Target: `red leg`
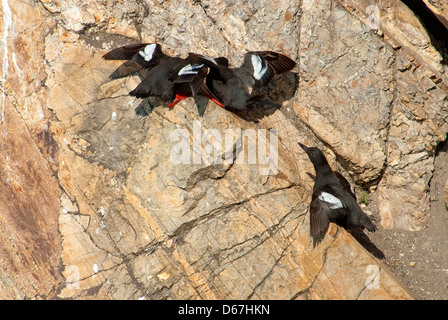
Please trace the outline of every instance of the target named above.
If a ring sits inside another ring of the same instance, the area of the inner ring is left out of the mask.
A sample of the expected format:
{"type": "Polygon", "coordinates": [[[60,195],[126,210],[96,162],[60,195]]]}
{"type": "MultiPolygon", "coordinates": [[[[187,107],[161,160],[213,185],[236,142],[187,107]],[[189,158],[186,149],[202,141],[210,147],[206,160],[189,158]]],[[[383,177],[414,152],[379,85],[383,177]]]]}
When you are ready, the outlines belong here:
{"type": "Polygon", "coordinates": [[[176,93],[176,98],[174,102],[172,104],[168,105],[169,108],[173,108],[177,103],[191,96],[187,93],[176,93]]]}
{"type": "Polygon", "coordinates": [[[211,100],[220,106],[224,108],[226,107],[220,102],[214,98],[211,98],[211,100]]]}
{"type": "Polygon", "coordinates": [[[208,95],[203,95],[214,102],[220,106],[224,108],[226,107],[220,102],[214,98],[208,95]]]}

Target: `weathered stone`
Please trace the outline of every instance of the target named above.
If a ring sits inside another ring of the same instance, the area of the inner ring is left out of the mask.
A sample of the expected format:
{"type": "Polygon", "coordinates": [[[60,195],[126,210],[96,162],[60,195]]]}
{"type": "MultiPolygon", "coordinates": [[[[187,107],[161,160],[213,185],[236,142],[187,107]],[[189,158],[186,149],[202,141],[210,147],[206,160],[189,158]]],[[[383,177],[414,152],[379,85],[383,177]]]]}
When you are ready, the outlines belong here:
{"type": "MultiPolygon", "coordinates": [[[[323,242],[313,250],[309,234],[308,205],[311,197],[314,169],[296,142],[322,147],[332,166],[361,186],[376,186],[382,227],[418,230],[426,225],[428,205],[428,185],[432,174],[435,149],[448,132],[445,77],[439,57],[415,17],[393,1],[381,7],[381,26],[375,33],[367,23],[367,1],[274,1],[266,4],[258,1],[89,1],[43,1],[39,2],[8,0],[15,24],[2,44],[3,61],[9,61],[9,67],[3,69],[2,94],[5,116],[0,125],[4,137],[1,150],[3,197],[0,206],[1,247],[0,296],[6,298],[193,299],[411,299],[406,289],[345,230],[332,224],[323,242]],[[153,98],[146,107],[128,94],[141,80],[136,76],[111,81],[108,77],[121,63],[102,60],[101,56],[113,47],[140,41],[158,41],[167,53],[184,57],[190,51],[229,58],[232,66],[239,66],[246,50],[274,50],[284,52],[299,63],[293,72],[279,76],[262,91],[271,95],[273,102],[245,114],[235,114],[202,98],[184,100],[171,110],[153,98]],[[251,146],[268,148],[256,158],[251,146]],[[135,113],[142,108],[149,113],[145,118],[135,113]],[[394,44],[377,35],[382,31],[394,44]]],[[[5,35],[6,24],[2,21],[0,27],[5,35]]]]}
{"type": "Polygon", "coordinates": [[[53,298],[63,279],[59,271],[59,264],[61,252],[61,238],[57,222],[60,205],[58,199],[61,192],[58,182],[52,174],[51,169],[58,157],[57,146],[49,131],[48,124],[49,113],[44,104],[45,93],[42,86],[46,76],[43,59],[43,37],[55,25],[42,10],[34,11],[34,3],[19,1],[9,5],[6,0],[0,8],[1,21],[0,26],[2,37],[0,41],[1,62],[0,97],[0,221],[0,299],[53,298]]]}
{"type": "Polygon", "coordinates": [[[61,191],[57,181],[52,174],[49,164],[37,147],[24,121],[11,102],[9,96],[4,100],[5,114],[0,123],[0,224],[0,299],[14,299],[51,298],[55,297],[56,291],[63,279],[59,272],[59,261],[61,253],[61,236],[58,229],[58,214],[60,206],[58,198],[61,191]]]}
{"type": "Polygon", "coordinates": [[[405,70],[396,73],[396,91],[397,99],[394,104],[389,132],[388,155],[388,164],[378,189],[379,195],[379,213],[382,219],[381,223],[384,228],[391,228],[418,230],[425,227],[429,210],[429,200],[428,196],[429,184],[434,167],[434,151],[439,143],[445,139],[448,128],[448,124],[445,119],[448,111],[447,93],[426,76],[422,68],[414,65],[399,53],[397,57],[398,70],[405,70]],[[401,213],[406,211],[408,215],[401,213]]]}
{"type": "Polygon", "coordinates": [[[431,43],[431,39],[426,30],[422,25],[422,23],[410,9],[401,1],[386,0],[374,5],[370,0],[337,0],[346,7],[351,8],[353,13],[362,21],[373,30],[380,30],[385,37],[387,41],[391,43],[394,48],[399,48],[403,47],[407,52],[411,52],[420,61],[426,63],[428,68],[440,76],[443,76],[446,82],[446,67],[442,63],[443,57],[431,43]]]}
{"type": "Polygon", "coordinates": [[[300,39],[300,61],[301,79],[297,102],[294,106],[302,121],[310,127],[319,139],[331,147],[358,183],[368,183],[379,178],[386,159],[385,150],[390,109],[393,97],[392,86],[393,76],[391,66],[394,60],[392,51],[379,39],[370,36],[369,28],[362,24],[342,7],[323,0],[323,2],[305,2],[301,18],[302,24],[300,39]]]}
{"type": "Polygon", "coordinates": [[[440,22],[442,22],[444,26],[448,29],[448,1],[444,0],[422,0],[431,11],[436,15],[440,22]]]}
{"type": "Polygon", "coordinates": [[[448,179],[445,185],[444,192],[444,199],[445,205],[447,208],[448,210],[448,179]]]}

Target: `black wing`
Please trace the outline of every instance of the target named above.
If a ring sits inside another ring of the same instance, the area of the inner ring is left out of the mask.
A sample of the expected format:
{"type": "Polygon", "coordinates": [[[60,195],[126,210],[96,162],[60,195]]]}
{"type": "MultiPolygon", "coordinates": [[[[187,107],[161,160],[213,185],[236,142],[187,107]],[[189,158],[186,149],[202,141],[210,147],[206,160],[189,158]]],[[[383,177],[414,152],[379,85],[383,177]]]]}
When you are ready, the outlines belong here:
{"type": "Polygon", "coordinates": [[[313,239],[313,245],[315,246],[321,242],[325,235],[328,229],[330,222],[327,215],[328,208],[327,208],[321,204],[320,200],[316,196],[316,198],[312,200],[310,207],[310,234],[313,239]]]}
{"type": "Polygon", "coordinates": [[[151,96],[155,96],[167,101],[173,100],[175,94],[174,89],[174,85],[172,81],[170,81],[169,76],[170,71],[168,67],[163,64],[159,64],[150,70],[146,76],[135,89],[130,92],[129,94],[138,98],[145,98],[151,96]]]}
{"type": "Polygon", "coordinates": [[[317,189],[313,191],[312,200],[310,207],[310,233],[313,238],[313,243],[315,247],[323,238],[328,229],[330,221],[335,221],[346,217],[347,212],[345,206],[342,202],[335,194],[331,188],[325,188],[325,190],[321,189],[317,189]]]}
{"type": "Polygon", "coordinates": [[[160,44],[154,43],[143,43],[139,44],[133,44],[120,47],[112,50],[104,55],[102,56],[106,60],[130,60],[136,63],[140,66],[144,68],[151,68],[158,64],[161,58],[165,57],[162,51],[160,44]]]}
{"type": "Polygon", "coordinates": [[[114,49],[102,56],[106,60],[128,60],[132,59],[135,54],[136,54],[145,47],[149,43],[143,43],[139,44],[133,44],[124,46],[117,48],[114,49]]]}
{"type": "Polygon", "coordinates": [[[213,88],[208,85],[207,77],[215,77],[219,77],[219,64],[228,65],[228,60],[222,56],[216,60],[207,56],[197,54],[193,53],[189,53],[189,58],[190,64],[182,69],[177,75],[177,76],[173,83],[187,83],[190,87],[193,96],[200,94],[212,98],[221,103],[220,99],[217,98],[213,91],[213,88]]]}
{"type": "Polygon", "coordinates": [[[289,71],[295,67],[296,63],[291,59],[285,55],[276,52],[270,51],[251,51],[246,53],[243,66],[247,69],[251,71],[252,75],[255,80],[257,85],[262,86],[266,85],[276,74],[280,74],[289,71]]]}
{"type": "Polygon", "coordinates": [[[174,76],[173,82],[178,84],[183,83],[188,84],[190,87],[192,96],[194,97],[198,94],[203,83],[209,71],[209,69],[206,65],[202,64],[192,63],[190,60],[190,63],[184,66],[177,72],[174,76]]]}
{"type": "Polygon", "coordinates": [[[355,195],[353,190],[350,185],[350,184],[346,178],[342,176],[343,175],[338,172],[333,172],[339,180],[343,187],[346,192],[349,193],[356,201],[356,195],[355,195]]]}

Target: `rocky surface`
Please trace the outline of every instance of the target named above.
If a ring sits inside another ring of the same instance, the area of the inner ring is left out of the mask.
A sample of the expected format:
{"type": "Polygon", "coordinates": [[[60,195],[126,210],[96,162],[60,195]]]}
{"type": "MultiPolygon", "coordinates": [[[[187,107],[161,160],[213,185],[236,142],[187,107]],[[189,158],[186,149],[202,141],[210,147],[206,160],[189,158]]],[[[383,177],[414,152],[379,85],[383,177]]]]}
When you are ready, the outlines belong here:
{"type": "MultiPolygon", "coordinates": [[[[440,214],[439,226],[447,223],[445,210],[432,211],[430,191],[438,145],[446,139],[448,113],[446,75],[442,54],[432,45],[428,33],[414,13],[400,2],[390,1],[377,7],[380,25],[374,25],[368,1],[252,1],[69,1],[6,1],[1,4],[2,101],[0,189],[0,255],[0,294],[1,298],[188,299],[405,299],[420,296],[404,275],[405,288],[394,276],[393,254],[379,237],[389,230],[402,230],[416,235],[430,228],[432,215],[440,214]],[[274,50],[286,53],[298,63],[295,70],[278,78],[265,89],[274,100],[247,114],[234,114],[204,99],[187,99],[170,109],[151,98],[148,105],[127,95],[139,82],[137,76],[112,81],[108,76],[121,64],[100,59],[112,47],[140,41],[161,43],[168,54],[184,56],[190,51],[212,55],[228,55],[231,65],[239,65],[246,50],[274,50]],[[357,186],[358,196],[375,198],[365,209],[381,228],[370,245],[333,224],[323,242],[314,250],[309,235],[308,207],[313,181],[313,167],[296,142],[322,147],[334,168],[339,170],[357,186]],[[258,146],[271,143],[265,157],[251,158],[250,146],[258,146]],[[245,134],[243,148],[238,149],[238,128],[245,134]],[[379,260],[381,251],[386,252],[386,263],[379,260]],[[272,151],[278,141],[278,158],[272,151]]],[[[446,269],[442,262],[433,268],[446,269]]],[[[443,289],[435,297],[443,297],[443,289]]]]}
{"type": "Polygon", "coordinates": [[[423,0],[424,4],[435,14],[440,22],[447,28],[448,28],[448,18],[447,20],[448,12],[448,1],[444,0],[423,0]]]}
{"type": "Polygon", "coordinates": [[[444,202],[447,209],[448,209],[448,178],[445,184],[444,193],[444,202]]]}

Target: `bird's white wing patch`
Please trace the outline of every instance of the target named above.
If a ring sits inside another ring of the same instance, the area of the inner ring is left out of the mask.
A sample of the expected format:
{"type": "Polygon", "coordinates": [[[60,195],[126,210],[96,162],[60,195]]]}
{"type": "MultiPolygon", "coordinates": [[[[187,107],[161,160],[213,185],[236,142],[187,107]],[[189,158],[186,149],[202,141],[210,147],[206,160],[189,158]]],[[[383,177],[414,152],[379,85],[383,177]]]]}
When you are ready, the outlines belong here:
{"type": "Polygon", "coordinates": [[[324,202],[328,204],[331,210],[332,209],[338,209],[343,208],[343,205],[340,199],[339,199],[335,196],[329,193],[325,192],[320,192],[322,193],[318,196],[319,200],[324,202]]]}
{"type": "Polygon", "coordinates": [[[198,70],[204,66],[203,64],[195,64],[193,65],[189,64],[187,65],[181,69],[178,73],[179,76],[191,74],[196,74],[200,71],[198,70]]]}
{"type": "Polygon", "coordinates": [[[257,54],[252,54],[251,56],[251,60],[253,68],[254,69],[253,76],[256,80],[260,80],[266,72],[268,67],[267,63],[263,68],[263,62],[260,56],[256,55],[257,54]]]}
{"type": "Polygon", "coordinates": [[[148,44],[144,49],[139,51],[139,53],[143,58],[144,60],[148,62],[152,59],[154,52],[156,48],[156,44],[148,44]]]}

